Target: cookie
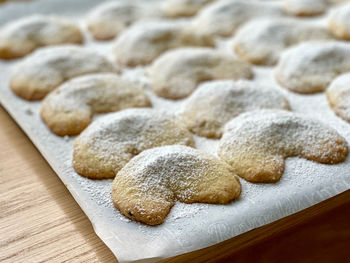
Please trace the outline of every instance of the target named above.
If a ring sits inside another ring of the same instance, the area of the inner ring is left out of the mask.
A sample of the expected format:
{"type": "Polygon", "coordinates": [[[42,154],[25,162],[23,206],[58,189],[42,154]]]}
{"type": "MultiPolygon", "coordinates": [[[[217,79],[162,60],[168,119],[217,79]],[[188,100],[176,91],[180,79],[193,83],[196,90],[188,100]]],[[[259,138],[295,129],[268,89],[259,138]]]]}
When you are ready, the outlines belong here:
{"type": "Polygon", "coordinates": [[[328,7],[328,1],[326,0],[284,0],[283,3],[284,9],[288,14],[296,16],[314,16],[323,14],[327,9],[328,7]]]}
{"type": "Polygon", "coordinates": [[[231,1],[233,0],[225,0],[221,1],[215,2],[202,9],[193,22],[193,28],[198,34],[209,35],[213,35],[225,37],[231,36],[236,31],[238,27],[252,19],[260,17],[268,17],[281,16],[283,13],[281,9],[275,5],[252,0],[251,1],[241,0],[231,1]]]}
{"type": "Polygon", "coordinates": [[[182,17],[192,16],[195,15],[201,8],[216,0],[167,0],[165,1],[164,1],[161,7],[162,12],[164,16],[173,18],[182,17]]]}
{"type": "Polygon", "coordinates": [[[234,38],[233,48],[238,56],[248,62],[259,65],[273,65],[277,62],[282,51],[286,48],[304,41],[313,40],[327,40],[332,39],[332,37],[325,28],[306,22],[289,19],[280,19],[262,18],[253,20],[242,26],[237,32],[234,38]]]}
{"type": "Polygon", "coordinates": [[[350,4],[346,4],[340,6],[331,12],[327,20],[328,28],[331,33],[338,38],[346,40],[350,40],[350,22],[349,24],[350,16],[350,4]]]}
{"type": "Polygon", "coordinates": [[[10,83],[11,89],[19,96],[28,100],[39,100],[43,98],[51,91],[67,80],[74,77],[90,73],[109,72],[114,72],[116,69],[111,62],[94,50],[72,45],[63,45],[65,46],[50,47],[42,48],[36,51],[17,64],[11,76],[10,83]]]}
{"type": "Polygon", "coordinates": [[[263,183],[277,182],[283,174],[285,165],[285,158],[297,156],[309,160],[326,164],[334,164],[342,162],[346,159],[348,152],[348,145],[344,138],[335,130],[322,122],[299,115],[291,112],[278,110],[260,110],[242,114],[232,120],[226,125],[224,134],[219,143],[218,154],[221,158],[232,166],[237,174],[250,182],[263,183]]]}
{"type": "Polygon", "coordinates": [[[275,78],[284,87],[294,92],[307,94],[320,92],[324,91],[331,81],[337,76],[345,72],[350,71],[350,44],[335,41],[317,42],[312,41],[299,44],[282,53],[278,64],[275,70],[275,78]]]}
{"type": "Polygon", "coordinates": [[[33,16],[24,17],[4,25],[0,30],[0,59],[13,59],[22,57],[30,53],[39,47],[46,46],[64,44],[79,44],[83,42],[83,36],[79,27],[72,21],[66,18],[56,16],[40,15],[31,15],[33,16]]]}
{"type": "Polygon", "coordinates": [[[153,90],[157,95],[170,99],[180,99],[188,96],[196,89],[198,84],[203,81],[219,79],[248,79],[253,77],[253,73],[249,64],[236,59],[231,55],[217,50],[206,48],[182,48],[167,52],[158,58],[153,64],[150,70],[150,76],[151,86],[153,90]]]}
{"type": "Polygon", "coordinates": [[[151,106],[149,99],[140,86],[111,73],[101,73],[99,74],[92,74],[78,77],[66,82],[48,95],[43,101],[40,113],[42,118],[51,130],[54,133],[61,136],[78,134],[90,124],[93,114],[111,112],[133,107],[146,107],[151,106]]]}
{"type": "Polygon", "coordinates": [[[332,109],[335,113],[337,115],[347,122],[350,122],[350,73],[349,73],[338,76],[335,80],[334,79],[328,88],[327,89],[326,93],[328,101],[332,109]]]}
{"type": "Polygon", "coordinates": [[[111,2],[105,2],[96,7],[89,13],[87,18],[86,23],[88,29],[91,33],[94,38],[98,40],[109,40],[114,38],[122,32],[126,28],[135,22],[144,19],[152,17],[156,17],[160,15],[156,8],[153,8],[148,2],[146,6],[140,2],[115,1],[111,2]]]}
{"type": "Polygon", "coordinates": [[[148,22],[137,23],[130,27],[121,34],[115,43],[114,52],[117,62],[122,65],[133,67],[140,65],[145,65],[150,63],[165,51],[184,46],[213,46],[214,43],[211,37],[197,35],[195,32],[189,31],[188,27],[188,23],[181,21],[154,21],[148,22]]]}
{"type": "Polygon", "coordinates": [[[224,125],[233,118],[244,112],[260,109],[290,109],[289,102],[277,89],[265,87],[250,81],[243,81],[235,82],[227,80],[228,81],[215,81],[206,83],[200,86],[184,103],[181,110],[181,116],[184,123],[189,130],[197,135],[212,138],[221,138],[224,125]]]}
{"type": "Polygon", "coordinates": [[[241,190],[239,179],[232,171],[229,165],[213,156],[195,149],[184,146],[175,145],[160,147],[144,151],[134,158],[119,171],[112,184],[112,199],[115,206],[123,214],[130,219],[150,225],[155,225],[162,224],[176,200],[185,203],[197,203],[226,204],[239,197],[241,190]]]}
{"type": "Polygon", "coordinates": [[[73,164],[75,171],[85,177],[98,179],[107,178],[114,178],[116,174],[130,159],[144,150],[160,146],[178,144],[193,146],[194,142],[191,134],[184,126],[179,119],[164,112],[145,108],[143,109],[129,109],[114,113],[109,114],[95,121],[86,128],[77,138],[74,143],[73,164]]]}

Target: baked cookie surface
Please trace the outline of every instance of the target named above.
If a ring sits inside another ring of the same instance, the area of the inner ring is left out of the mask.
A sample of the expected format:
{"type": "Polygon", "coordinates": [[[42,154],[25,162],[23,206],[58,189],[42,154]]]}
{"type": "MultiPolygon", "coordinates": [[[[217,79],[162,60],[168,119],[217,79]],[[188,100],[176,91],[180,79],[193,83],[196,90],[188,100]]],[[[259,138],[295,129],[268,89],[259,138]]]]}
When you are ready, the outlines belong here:
{"type": "Polygon", "coordinates": [[[199,10],[208,4],[217,0],[168,0],[164,1],[161,7],[162,12],[165,16],[170,17],[176,18],[177,17],[183,17],[192,16],[196,14],[199,10]]]}
{"type": "Polygon", "coordinates": [[[152,17],[156,17],[160,15],[156,8],[152,8],[150,3],[145,4],[139,1],[130,2],[126,1],[109,1],[101,4],[93,9],[87,17],[86,21],[87,27],[95,39],[100,40],[109,40],[114,38],[118,35],[125,29],[136,21],[152,17]]]}
{"type": "Polygon", "coordinates": [[[0,58],[5,59],[11,59],[23,57],[38,48],[44,46],[64,44],[79,44],[83,42],[83,36],[79,27],[72,21],[70,19],[57,16],[39,15],[32,15],[30,16],[21,18],[5,25],[0,29],[0,58]]]}
{"type": "Polygon", "coordinates": [[[237,32],[234,38],[233,49],[239,57],[250,63],[261,65],[273,65],[277,62],[282,51],[288,47],[304,41],[313,40],[329,40],[333,38],[324,27],[316,25],[314,25],[308,22],[299,21],[295,19],[275,18],[262,18],[250,21],[241,27],[237,32]]]}
{"type": "Polygon", "coordinates": [[[350,73],[349,73],[342,75],[338,76],[335,80],[333,80],[329,87],[327,89],[326,93],[328,101],[332,109],[335,113],[337,115],[343,119],[348,122],[350,122],[350,73]]]}
{"type": "Polygon", "coordinates": [[[117,62],[122,65],[133,67],[140,65],[146,65],[150,63],[164,52],[168,50],[185,46],[213,46],[214,44],[211,38],[204,36],[200,36],[188,29],[188,23],[181,21],[171,21],[164,20],[160,21],[152,21],[136,23],[123,32],[115,42],[114,51],[117,62]]]}
{"type": "Polygon", "coordinates": [[[134,158],[119,171],[112,184],[112,199],[115,206],[128,218],[151,225],[155,225],[163,223],[172,206],[175,204],[175,200],[186,203],[196,203],[194,202],[217,204],[226,204],[237,198],[240,194],[241,190],[240,184],[238,178],[232,171],[231,167],[224,162],[211,155],[199,151],[189,147],[175,145],[169,146],[159,147],[144,151],[134,158]]]}
{"type": "Polygon", "coordinates": [[[193,146],[194,142],[191,134],[183,125],[180,120],[175,117],[164,112],[145,108],[139,109],[129,109],[114,113],[109,114],[95,121],[84,130],[76,139],[74,143],[73,161],[73,165],[76,172],[86,177],[98,179],[109,178],[114,178],[117,172],[134,156],[147,149],[159,146],[178,144],[193,146]]]}
{"type": "Polygon", "coordinates": [[[258,17],[269,17],[280,16],[283,14],[282,10],[278,7],[269,3],[263,3],[255,0],[247,1],[238,0],[234,1],[230,0],[224,0],[222,1],[215,2],[206,7],[194,18],[193,25],[194,30],[200,34],[227,37],[234,33],[240,25],[258,17]]]}
{"type": "Polygon", "coordinates": [[[237,174],[248,181],[258,183],[277,182],[283,174],[285,165],[285,159],[289,157],[298,156],[313,161],[326,164],[336,164],[344,161],[348,154],[348,144],[344,138],[335,130],[319,121],[307,118],[297,114],[285,111],[275,110],[260,110],[242,114],[232,120],[226,125],[224,134],[219,144],[218,154],[221,158],[232,166],[237,174]]]}
{"type": "Polygon", "coordinates": [[[188,96],[196,89],[198,84],[203,81],[219,79],[249,79],[253,77],[253,72],[249,64],[245,62],[236,59],[231,55],[224,52],[206,48],[179,48],[181,49],[172,50],[167,52],[154,61],[150,69],[150,76],[151,86],[154,92],[159,96],[171,99],[180,99],[188,96]]]}
{"type": "Polygon", "coordinates": [[[134,83],[124,79],[117,75],[110,73],[101,73],[99,74],[91,74],[75,78],[64,83],[48,95],[43,101],[40,114],[42,118],[51,130],[54,133],[61,136],[78,134],[90,124],[93,114],[111,112],[133,107],[146,107],[151,106],[149,99],[141,87],[134,83]]]}
{"type": "Polygon", "coordinates": [[[63,46],[41,48],[18,63],[15,67],[11,75],[10,84],[11,89],[18,95],[23,98],[29,100],[39,100],[43,98],[51,91],[67,80],[74,77],[90,73],[109,72],[113,72],[117,71],[113,64],[103,56],[93,50],[73,45],[61,45],[63,46]]]}
{"type": "Polygon", "coordinates": [[[277,89],[265,87],[255,83],[247,81],[240,81],[236,82],[230,81],[213,81],[202,85],[182,104],[181,116],[186,126],[189,130],[197,135],[212,138],[221,138],[224,126],[228,121],[242,113],[253,110],[262,109],[290,109],[289,102],[277,89]]]}
{"type": "Polygon", "coordinates": [[[275,70],[275,76],[277,81],[284,87],[294,92],[307,94],[320,92],[324,91],[332,80],[339,75],[350,70],[350,44],[343,42],[337,41],[317,42],[311,41],[297,45],[282,53],[278,64],[275,70]]]}

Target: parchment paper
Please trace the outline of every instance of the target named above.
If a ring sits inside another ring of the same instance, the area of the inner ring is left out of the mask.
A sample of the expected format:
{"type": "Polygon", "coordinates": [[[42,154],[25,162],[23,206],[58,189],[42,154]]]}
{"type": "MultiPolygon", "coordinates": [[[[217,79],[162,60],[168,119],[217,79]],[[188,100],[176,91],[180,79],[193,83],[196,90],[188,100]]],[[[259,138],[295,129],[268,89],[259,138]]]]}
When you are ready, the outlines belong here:
{"type": "MultiPolygon", "coordinates": [[[[252,184],[241,179],[243,193],[238,200],[229,205],[183,204],[177,202],[163,225],[152,227],[130,221],[119,213],[112,205],[110,194],[110,187],[112,180],[89,180],[74,173],[71,163],[72,144],[75,137],[57,137],[48,130],[39,117],[40,102],[28,102],[17,97],[9,90],[8,83],[11,68],[19,61],[9,62],[0,61],[0,99],[1,103],[26,133],[53,168],[91,221],[97,234],[106,244],[116,256],[119,262],[130,262],[138,260],[142,262],[153,262],[160,259],[207,247],[289,215],[336,195],[350,188],[350,157],[343,163],[335,165],[325,165],[298,158],[287,159],[285,172],[280,182],[273,184],[252,184]]],[[[334,128],[350,142],[350,125],[334,115],[329,107],[324,94],[310,95],[300,95],[291,93],[279,87],[275,82],[270,68],[254,67],[256,76],[254,81],[276,87],[282,91],[290,101],[293,110],[325,122],[334,128]]],[[[77,20],[83,26],[83,17],[87,10],[101,2],[97,0],[41,0],[28,3],[9,3],[0,7],[0,25],[7,21],[32,13],[47,13],[63,14],[77,20]]],[[[148,91],[155,108],[164,108],[176,112],[183,101],[174,102],[157,97],[148,91]]],[[[215,154],[218,141],[196,137],[196,147],[215,154]]],[[[93,43],[87,34],[87,45],[105,54],[112,60],[111,42],[93,43]]],[[[125,77],[144,83],[147,90],[147,79],[144,68],[138,68],[124,73],[125,77]]],[[[218,44],[222,48],[227,48],[230,42],[222,41],[218,44]]]]}

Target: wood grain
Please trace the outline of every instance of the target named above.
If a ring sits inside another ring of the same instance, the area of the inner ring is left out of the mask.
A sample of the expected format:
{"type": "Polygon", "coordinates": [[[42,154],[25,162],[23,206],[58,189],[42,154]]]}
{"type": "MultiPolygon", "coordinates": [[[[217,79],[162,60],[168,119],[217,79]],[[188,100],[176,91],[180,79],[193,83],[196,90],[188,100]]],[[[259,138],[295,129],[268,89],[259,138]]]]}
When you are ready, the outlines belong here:
{"type": "Polygon", "coordinates": [[[115,257],[93,231],[91,223],[74,200],[64,185],[26,136],[10,118],[1,107],[0,112],[0,262],[116,262],[115,257]]]}
{"type": "MultiPolygon", "coordinates": [[[[115,258],[110,251],[95,234],[89,221],[61,181],[26,136],[4,110],[0,106],[0,262],[116,262],[115,258]]],[[[214,246],[162,261],[163,263],[194,262],[288,262],[350,262],[350,190],[346,192],[310,208],[260,228],[256,229],[214,246]]]]}

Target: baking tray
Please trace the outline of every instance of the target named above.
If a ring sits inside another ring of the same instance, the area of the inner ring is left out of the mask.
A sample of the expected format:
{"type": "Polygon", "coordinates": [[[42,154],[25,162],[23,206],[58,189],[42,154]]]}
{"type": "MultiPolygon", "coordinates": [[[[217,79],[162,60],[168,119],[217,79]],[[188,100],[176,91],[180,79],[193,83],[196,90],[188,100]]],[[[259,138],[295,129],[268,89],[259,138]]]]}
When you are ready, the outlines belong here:
{"type": "MultiPolygon", "coordinates": [[[[151,262],[207,247],[231,238],[253,229],[290,215],[350,189],[350,157],[345,162],[335,165],[325,165],[294,157],[287,159],[285,173],[277,184],[252,184],[241,179],[242,187],[242,194],[239,200],[227,205],[189,204],[176,203],[163,225],[153,227],[131,221],[119,213],[113,206],[110,195],[110,187],[112,180],[90,180],[76,174],[72,167],[72,145],[75,137],[59,137],[50,132],[39,117],[40,102],[30,102],[23,100],[12,93],[8,86],[10,74],[13,67],[19,60],[13,61],[0,61],[1,80],[0,85],[0,101],[3,106],[29,137],[66,186],[90,220],[96,233],[112,251],[120,262],[151,262]]],[[[86,32],[84,24],[84,16],[88,10],[101,2],[97,0],[41,0],[25,3],[10,3],[0,6],[0,25],[22,16],[37,13],[65,15],[77,21],[85,29],[86,45],[106,55],[109,59],[113,59],[111,50],[112,42],[94,42],[86,32]]],[[[254,67],[255,82],[277,88],[288,98],[293,111],[322,121],[333,127],[350,142],[350,125],[334,115],[328,105],[325,94],[305,95],[294,94],[278,86],[273,77],[273,70],[268,67],[254,67]]],[[[123,76],[142,83],[150,96],[154,107],[176,113],[184,100],[175,102],[157,97],[148,89],[147,68],[140,68],[124,71],[123,76]]],[[[195,136],[196,148],[215,154],[218,141],[195,136]]],[[[227,49],[230,42],[225,40],[218,40],[218,48],[227,49]]]]}

